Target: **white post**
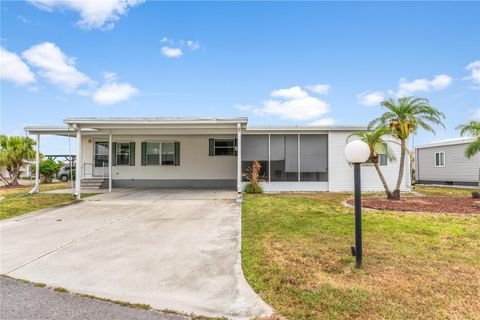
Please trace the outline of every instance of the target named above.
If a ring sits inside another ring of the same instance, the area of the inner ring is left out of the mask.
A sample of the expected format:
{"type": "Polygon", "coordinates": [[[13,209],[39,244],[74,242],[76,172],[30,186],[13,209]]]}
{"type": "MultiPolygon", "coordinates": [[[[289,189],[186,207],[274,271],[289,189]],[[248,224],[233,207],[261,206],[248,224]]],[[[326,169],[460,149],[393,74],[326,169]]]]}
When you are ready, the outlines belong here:
{"type": "Polygon", "coordinates": [[[111,131],[109,135],[109,139],[108,152],[109,152],[108,157],[108,170],[109,188],[109,192],[113,191],[112,190],[112,136],[111,131]]]}
{"type": "Polygon", "coordinates": [[[77,132],[76,134],[77,142],[77,146],[76,167],[75,188],[75,193],[78,200],[80,200],[81,196],[81,188],[82,166],[82,144],[81,131],[80,127],[76,127],[77,132]]]}
{"type": "Polygon", "coordinates": [[[242,196],[242,178],[241,159],[241,136],[242,138],[241,132],[242,128],[240,123],[238,123],[237,126],[237,197],[236,202],[240,203],[243,201],[242,196]]]}
{"type": "Polygon", "coordinates": [[[37,134],[36,162],[35,181],[35,183],[32,193],[37,193],[39,192],[40,176],[40,134],[37,134]]]}

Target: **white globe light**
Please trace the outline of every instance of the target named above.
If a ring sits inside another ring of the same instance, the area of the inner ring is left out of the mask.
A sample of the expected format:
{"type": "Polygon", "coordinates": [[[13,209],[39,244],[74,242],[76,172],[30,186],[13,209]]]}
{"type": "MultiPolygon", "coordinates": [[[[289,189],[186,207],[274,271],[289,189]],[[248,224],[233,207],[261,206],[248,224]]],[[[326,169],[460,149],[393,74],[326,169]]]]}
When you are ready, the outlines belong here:
{"type": "Polygon", "coordinates": [[[369,159],[370,155],[370,150],[367,144],[364,142],[360,140],[355,140],[353,141],[348,143],[345,148],[345,154],[346,160],[350,163],[363,163],[367,161],[369,159]]]}

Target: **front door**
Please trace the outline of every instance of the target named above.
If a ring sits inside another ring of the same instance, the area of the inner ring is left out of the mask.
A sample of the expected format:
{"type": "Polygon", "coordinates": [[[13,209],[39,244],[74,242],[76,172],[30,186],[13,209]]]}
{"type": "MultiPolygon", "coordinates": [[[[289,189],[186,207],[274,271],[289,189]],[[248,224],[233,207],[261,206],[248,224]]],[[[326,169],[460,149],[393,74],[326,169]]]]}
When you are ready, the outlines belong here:
{"type": "Polygon", "coordinates": [[[97,176],[108,177],[108,153],[109,151],[108,146],[108,142],[100,141],[95,141],[94,151],[93,168],[93,176],[97,176]]]}

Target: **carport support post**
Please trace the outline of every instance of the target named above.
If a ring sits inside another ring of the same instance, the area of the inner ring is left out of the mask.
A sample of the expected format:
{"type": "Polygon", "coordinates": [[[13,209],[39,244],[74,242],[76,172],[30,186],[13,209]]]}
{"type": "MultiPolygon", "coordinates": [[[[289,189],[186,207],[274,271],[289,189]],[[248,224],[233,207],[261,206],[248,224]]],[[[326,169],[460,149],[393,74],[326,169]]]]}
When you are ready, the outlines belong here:
{"type": "Polygon", "coordinates": [[[80,127],[76,126],[77,150],[76,165],[75,186],[75,192],[77,200],[80,200],[81,196],[81,188],[82,166],[82,142],[81,131],[80,127]]]}
{"type": "Polygon", "coordinates": [[[109,192],[113,191],[112,190],[112,135],[110,131],[109,135],[109,139],[108,150],[109,153],[108,158],[108,167],[109,185],[109,192]]]}
{"type": "Polygon", "coordinates": [[[241,184],[242,180],[241,159],[241,145],[242,147],[241,139],[242,135],[241,134],[241,125],[239,122],[237,125],[237,197],[236,202],[240,203],[243,202],[242,195],[242,186],[241,184]]]}
{"type": "Polygon", "coordinates": [[[35,172],[35,184],[33,190],[30,192],[33,193],[39,193],[40,175],[40,134],[37,134],[36,141],[36,152],[35,165],[36,163],[35,172]]]}

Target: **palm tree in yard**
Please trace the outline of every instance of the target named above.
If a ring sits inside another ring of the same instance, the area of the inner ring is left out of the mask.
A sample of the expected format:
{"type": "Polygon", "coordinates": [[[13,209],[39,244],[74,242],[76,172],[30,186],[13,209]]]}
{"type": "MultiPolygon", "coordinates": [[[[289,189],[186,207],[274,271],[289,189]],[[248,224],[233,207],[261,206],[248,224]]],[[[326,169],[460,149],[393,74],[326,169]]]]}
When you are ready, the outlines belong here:
{"type": "Polygon", "coordinates": [[[20,176],[21,172],[20,170],[25,161],[33,158],[35,154],[33,147],[36,143],[34,140],[28,137],[12,136],[0,135],[0,167],[4,167],[8,173],[9,179],[0,172],[0,180],[2,181],[7,185],[19,185],[18,180],[20,176]]]}
{"type": "MultiPolygon", "coordinates": [[[[476,138],[475,140],[468,145],[465,151],[465,156],[470,159],[470,158],[474,157],[477,153],[480,153],[480,121],[476,121],[472,120],[467,124],[461,125],[457,127],[457,128],[462,136],[469,135],[476,138]]],[[[480,171],[479,173],[479,189],[480,187],[480,171]]]]}
{"type": "Polygon", "coordinates": [[[386,127],[390,128],[390,134],[395,138],[399,140],[401,147],[400,163],[398,176],[396,185],[391,198],[399,201],[400,197],[400,188],[403,178],[405,167],[405,156],[407,152],[407,148],[406,144],[411,134],[415,134],[419,129],[423,129],[427,131],[435,134],[435,131],[431,125],[439,125],[444,127],[443,122],[445,118],[444,114],[429,104],[428,98],[404,97],[396,100],[392,98],[387,99],[381,103],[382,108],[387,109],[381,116],[373,120],[369,124],[369,128],[380,127],[386,127]]]}
{"type": "Polygon", "coordinates": [[[391,134],[390,128],[386,127],[379,127],[372,131],[363,131],[355,133],[348,137],[347,140],[352,136],[356,136],[358,137],[369,146],[370,152],[370,159],[374,166],[383,185],[386,194],[388,199],[392,199],[393,197],[392,193],[389,189],[388,185],[384,177],[379,165],[380,153],[384,153],[389,161],[395,161],[396,159],[395,155],[388,145],[384,137],[391,134]]]}

